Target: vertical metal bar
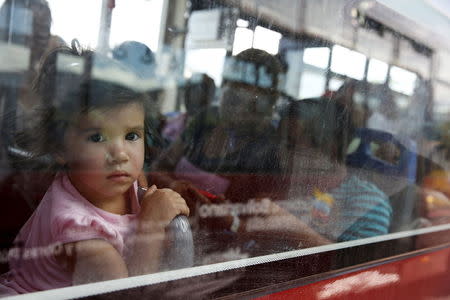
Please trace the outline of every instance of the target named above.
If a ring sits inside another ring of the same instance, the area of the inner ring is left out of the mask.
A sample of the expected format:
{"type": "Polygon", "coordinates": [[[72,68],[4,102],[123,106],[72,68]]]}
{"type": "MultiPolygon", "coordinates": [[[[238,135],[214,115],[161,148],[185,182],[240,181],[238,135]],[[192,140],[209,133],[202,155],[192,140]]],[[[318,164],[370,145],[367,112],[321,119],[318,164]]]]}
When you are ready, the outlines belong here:
{"type": "Polygon", "coordinates": [[[364,115],[364,122],[365,122],[364,126],[368,125],[367,124],[367,120],[368,120],[370,115],[369,108],[369,94],[368,96],[369,90],[369,84],[367,79],[368,75],[368,72],[370,60],[366,55],[366,60],[365,64],[363,82],[363,90],[364,96],[363,101],[364,115]]]}
{"type": "Polygon", "coordinates": [[[166,42],[167,27],[169,10],[169,0],[161,0],[163,1],[161,17],[161,21],[160,28],[158,46],[159,44],[159,49],[162,49],[166,42]]]}
{"type": "Polygon", "coordinates": [[[108,0],[103,0],[102,3],[101,15],[100,26],[98,36],[98,43],[97,50],[104,53],[109,50],[109,43],[111,28],[112,15],[112,11],[114,7],[114,1],[108,0]]]}
{"type": "Polygon", "coordinates": [[[9,12],[9,16],[8,33],[8,43],[9,45],[12,41],[13,25],[14,14],[15,8],[15,0],[12,0],[9,12]]]}
{"type": "MultiPolygon", "coordinates": [[[[185,55],[184,51],[185,41],[187,30],[187,23],[191,2],[184,0],[165,0],[163,7],[162,20],[160,38],[160,49],[163,49],[159,54],[161,61],[168,61],[169,58],[172,61],[177,60],[179,74],[175,74],[178,80],[178,75],[183,74],[184,70],[185,55]]],[[[176,109],[180,106],[177,89],[169,88],[164,91],[165,100],[176,109]]],[[[171,72],[175,69],[167,65],[166,66],[162,66],[166,72],[171,72]]]]}
{"type": "Polygon", "coordinates": [[[328,91],[330,87],[331,73],[331,68],[332,56],[333,52],[332,50],[332,46],[329,46],[330,52],[327,65],[326,73],[325,90],[326,91],[328,91]]]}

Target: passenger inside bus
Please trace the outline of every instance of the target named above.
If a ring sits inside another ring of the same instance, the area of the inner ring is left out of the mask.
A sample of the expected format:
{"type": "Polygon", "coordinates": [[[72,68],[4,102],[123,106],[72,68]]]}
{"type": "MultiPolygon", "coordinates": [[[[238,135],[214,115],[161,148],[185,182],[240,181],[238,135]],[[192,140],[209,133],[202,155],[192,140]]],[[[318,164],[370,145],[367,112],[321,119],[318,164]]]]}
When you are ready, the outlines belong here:
{"type": "MultiPolygon", "coordinates": [[[[153,165],[148,179],[160,187],[169,187],[181,194],[186,200],[193,215],[198,215],[197,209],[201,205],[235,203],[246,203],[250,198],[261,197],[275,188],[274,181],[278,168],[276,132],[272,124],[273,107],[278,98],[277,86],[278,76],[282,71],[282,67],[275,57],[262,50],[249,49],[234,57],[236,65],[254,67],[254,73],[240,70],[241,74],[247,74],[248,78],[225,77],[221,90],[219,108],[210,106],[205,110],[198,113],[192,118],[182,134],[153,165]]],[[[213,235],[207,243],[198,243],[205,247],[201,252],[220,252],[236,245],[238,237],[235,233],[239,226],[236,216],[228,215],[222,217],[200,218],[199,224],[208,236],[213,235]]],[[[204,231],[197,231],[201,237],[204,231]]],[[[237,75],[238,71],[231,74],[237,75]]]]}
{"type": "Polygon", "coordinates": [[[244,201],[257,194],[259,185],[245,186],[245,182],[233,180],[233,175],[246,174],[257,175],[275,172],[278,168],[278,160],[276,156],[276,134],[271,122],[273,107],[278,97],[276,88],[278,76],[282,70],[278,61],[265,51],[256,49],[249,49],[235,56],[237,61],[252,64],[257,67],[262,66],[271,83],[265,87],[258,86],[254,78],[247,83],[233,79],[225,79],[221,90],[220,105],[218,111],[214,106],[199,114],[190,122],[180,138],[171,145],[167,152],[157,159],[152,168],[151,172],[165,172],[170,177],[154,176],[149,180],[160,186],[170,187],[179,192],[188,202],[190,207],[194,212],[195,204],[191,200],[194,193],[197,198],[203,198],[195,189],[201,189],[216,195],[224,195],[232,201],[244,201]],[[187,187],[186,183],[192,183],[187,187]]]}
{"type": "MultiPolygon", "coordinates": [[[[155,230],[142,221],[168,223],[176,214],[189,212],[195,240],[195,266],[219,262],[231,262],[167,273],[181,279],[167,281],[163,273],[54,292],[70,297],[74,291],[114,294],[114,290],[127,289],[147,298],[155,290],[155,297],[213,298],[266,295],[292,286],[303,295],[303,285],[315,281],[314,294],[338,296],[350,281],[329,279],[340,275],[367,281],[371,290],[388,291],[393,286],[436,281],[438,276],[448,278],[448,251],[436,262],[431,254],[448,246],[450,217],[449,128],[442,128],[441,136],[432,141],[423,128],[426,121],[436,128],[450,117],[448,74],[445,61],[450,59],[448,41],[433,39],[419,23],[428,16],[405,18],[387,1],[295,1],[276,3],[263,0],[252,6],[228,0],[196,1],[165,1],[161,0],[113,1],[4,0],[0,12],[0,55],[3,59],[0,77],[1,148],[0,159],[0,193],[2,201],[0,244],[1,268],[8,259],[12,270],[0,270],[0,293],[22,293],[168,270],[160,264],[169,241],[163,241],[163,226],[157,226],[159,237],[149,237],[155,230]],[[31,113],[44,98],[31,88],[43,56],[63,42],[56,34],[68,41],[75,37],[106,56],[82,50],[80,46],[53,52],[64,74],[47,73],[48,87],[44,110],[38,110],[54,122],[43,127],[31,113]],[[99,186],[97,174],[104,174],[101,164],[126,167],[125,174],[113,171],[114,185],[99,186]],[[126,152],[134,163],[118,162],[115,145],[107,145],[118,136],[132,149],[126,152]],[[424,254],[417,265],[397,268],[398,260],[424,254]],[[123,74],[99,68],[92,57],[100,58],[105,65],[120,65],[123,74]],[[389,263],[384,273],[352,273],[389,263]],[[425,142],[436,146],[435,151],[423,152],[425,142]],[[117,197],[103,197],[122,185],[117,197]],[[380,279],[393,284],[369,285],[380,279]],[[51,25],[50,5],[57,27],[51,25]],[[421,265],[426,272],[410,272],[421,265]],[[17,71],[11,63],[26,66],[17,71]],[[426,92],[415,94],[421,84],[426,92]],[[149,286],[152,279],[162,283],[149,286]],[[43,136],[37,131],[48,128],[43,136]]],[[[356,297],[362,295],[364,286],[349,291],[356,297]]],[[[449,20],[441,15],[438,19],[444,29],[449,20]]]]}
{"type": "Polygon", "coordinates": [[[46,107],[41,111],[40,126],[35,127],[34,142],[29,150],[35,156],[50,155],[52,162],[50,169],[55,173],[53,182],[32,216],[22,228],[15,240],[16,254],[9,257],[10,271],[1,277],[1,292],[11,294],[32,292],[103,280],[119,278],[158,271],[162,255],[165,235],[165,228],[174,217],[180,214],[189,215],[189,210],[183,198],[177,193],[171,190],[152,187],[138,199],[137,181],[142,171],[144,160],[144,130],[145,109],[150,109],[146,94],[139,92],[120,84],[92,77],[91,71],[100,65],[100,69],[106,65],[113,71],[118,62],[91,52],[68,48],[60,48],[51,52],[45,60],[36,83],[36,90],[46,107]],[[76,70],[89,59],[92,69],[80,74],[76,70]]]}
{"type": "Polygon", "coordinates": [[[360,178],[351,172],[346,166],[345,160],[349,143],[353,139],[354,128],[348,110],[340,104],[326,98],[318,98],[297,101],[290,104],[282,115],[280,126],[280,133],[283,137],[280,148],[284,174],[290,178],[288,197],[290,204],[295,206],[295,201],[302,201],[306,203],[307,211],[301,211],[289,210],[295,215],[302,219],[315,230],[332,241],[339,242],[375,236],[388,233],[392,215],[392,209],[387,196],[375,185],[360,178]]]}
{"type": "Polygon", "coordinates": [[[346,167],[345,161],[348,145],[353,137],[353,127],[349,112],[342,105],[326,98],[318,98],[291,102],[281,113],[279,132],[280,143],[279,152],[281,171],[278,175],[277,192],[249,201],[260,208],[238,215],[237,240],[221,246],[224,252],[231,246],[241,249],[248,255],[255,256],[352,240],[388,234],[392,218],[392,210],[388,197],[375,185],[360,178],[346,167]]]}
{"type": "Polygon", "coordinates": [[[206,74],[194,74],[186,84],[184,88],[184,104],[186,111],[185,113],[176,113],[166,120],[164,127],[162,130],[162,137],[166,139],[170,143],[176,141],[186,128],[190,121],[194,119],[201,114],[202,114],[208,109],[212,109],[211,105],[214,100],[216,89],[214,80],[206,74]]]}
{"type": "MultiPolygon", "coordinates": [[[[421,197],[418,206],[421,227],[426,227],[446,224],[450,223],[450,178],[448,170],[448,165],[450,150],[449,144],[450,140],[448,133],[449,123],[447,122],[440,126],[437,132],[434,146],[430,156],[437,164],[426,175],[423,179],[421,185],[421,197]]],[[[417,247],[431,246],[435,243],[448,243],[450,239],[447,235],[432,233],[417,237],[416,242],[417,247]]]]}
{"type": "Polygon", "coordinates": [[[355,128],[359,128],[366,127],[367,121],[370,114],[370,110],[367,103],[358,99],[358,95],[360,98],[368,84],[354,79],[347,79],[342,85],[332,96],[335,101],[346,107],[349,112],[351,116],[352,121],[355,128]]]}

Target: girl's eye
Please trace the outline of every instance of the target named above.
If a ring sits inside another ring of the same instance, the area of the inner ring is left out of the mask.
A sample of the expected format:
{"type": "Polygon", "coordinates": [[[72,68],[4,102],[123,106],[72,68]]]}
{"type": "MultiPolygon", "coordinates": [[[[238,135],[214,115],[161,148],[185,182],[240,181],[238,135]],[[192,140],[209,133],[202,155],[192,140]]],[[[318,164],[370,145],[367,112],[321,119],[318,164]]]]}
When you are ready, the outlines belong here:
{"type": "Polygon", "coordinates": [[[139,139],[140,138],[139,134],[138,134],[134,132],[130,132],[132,133],[128,133],[125,138],[127,139],[125,140],[134,141],[135,141],[139,139]]]}
{"type": "Polygon", "coordinates": [[[89,141],[96,143],[103,142],[105,140],[103,136],[99,133],[96,133],[91,135],[88,138],[89,141]]]}

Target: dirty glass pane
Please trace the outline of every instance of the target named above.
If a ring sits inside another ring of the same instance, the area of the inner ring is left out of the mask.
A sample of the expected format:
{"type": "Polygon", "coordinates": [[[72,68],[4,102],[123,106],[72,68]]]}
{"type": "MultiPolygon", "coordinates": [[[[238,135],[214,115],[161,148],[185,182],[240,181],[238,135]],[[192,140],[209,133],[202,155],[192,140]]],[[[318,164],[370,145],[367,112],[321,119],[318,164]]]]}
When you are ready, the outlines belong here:
{"type": "MultiPolygon", "coordinates": [[[[69,297],[86,297],[116,292],[130,298],[183,298],[256,297],[274,292],[263,288],[334,274],[379,261],[441,247],[449,242],[450,218],[450,78],[448,65],[450,46],[443,30],[450,27],[450,19],[427,1],[410,1],[416,10],[383,1],[368,2],[340,0],[332,1],[133,0],[0,0],[0,201],[0,296],[46,291],[69,297]]],[[[439,275],[449,275],[444,266],[439,275]]],[[[431,300],[443,295],[426,295],[431,300]]]]}
{"type": "Polygon", "coordinates": [[[357,52],[338,45],[333,47],[332,55],[331,70],[334,72],[354,78],[359,80],[363,79],[364,75],[364,71],[366,58],[363,54],[357,52]]]}
{"type": "Polygon", "coordinates": [[[390,76],[391,80],[389,86],[395,91],[409,95],[412,95],[414,88],[416,78],[415,74],[406,70],[396,67],[392,67],[390,71],[390,76]]]}
{"type": "Polygon", "coordinates": [[[308,48],[304,50],[304,63],[323,69],[327,68],[328,66],[329,57],[330,53],[330,49],[328,48],[320,47],[322,48],[308,48]]]}
{"type": "Polygon", "coordinates": [[[367,80],[372,83],[383,83],[386,81],[388,69],[388,64],[384,62],[380,61],[376,59],[370,59],[369,65],[368,69],[367,80]]]}

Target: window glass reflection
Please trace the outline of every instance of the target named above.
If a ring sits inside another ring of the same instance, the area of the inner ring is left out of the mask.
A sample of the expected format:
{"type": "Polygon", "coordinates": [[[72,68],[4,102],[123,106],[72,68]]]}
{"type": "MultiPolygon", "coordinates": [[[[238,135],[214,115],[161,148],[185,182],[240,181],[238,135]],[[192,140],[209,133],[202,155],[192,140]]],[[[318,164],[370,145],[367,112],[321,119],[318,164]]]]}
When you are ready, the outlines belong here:
{"type": "Polygon", "coordinates": [[[341,46],[335,45],[332,49],[332,56],[331,69],[332,71],[340,74],[349,76],[349,77],[360,80],[364,78],[364,71],[365,67],[366,59],[365,55],[341,46]]]}
{"type": "Polygon", "coordinates": [[[245,28],[237,27],[235,33],[234,37],[233,50],[233,55],[237,54],[246,49],[248,49],[252,47],[253,43],[253,31],[249,29],[245,28]]]}
{"type": "MultiPolygon", "coordinates": [[[[14,38],[7,29],[4,13],[0,13],[0,98],[0,172],[0,197],[10,200],[0,214],[5,235],[1,235],[0,250],[19,249],[26,241],[18,232],[39,205],[53,180],[64,178],[64,184],[72,185],[69,175],[94,177],[104,160],[115,165],[112,176],[114,183],[126,181],[125,187],[106,200],[121,200],[118,206],[95,206],[90,196],[102,203],[103,197],[91,192],[90,180],[80,180],[80,199],[101,215],[98,223],[79,222],[83,230],[70,230],[71,241],[78,242],[80,231],[92,232],[100,228],[101,234],[82,237],[115,238],[106,246],[127,264],[134,253],[128,246],[136,241],[147,243],[149,236],[134,238],[136,228],[144,230],[141,223],[133,223],[146,203],[141,201],[155,192],[176,197],[176,206],[165,207],[166,201],[159,202],[161,211],[146,209],[151,219],[161,217],[164,222],[156,231],[170,245],[168,230],[178,213],[190,210],[188,222],[182,223],[182,229],[192,228],[192,240],[188,247],[166,249],[157,245],[145,254],[159,254],[149,259],[137,259],[115,278],[228,261],[315,247],[373,237],[385,240],[387,234],[447,223],[450,200],[448,173],[450,162],[450,85],[440,76],[438,80],[424,76],[414,60],[407,66],[384,52],[382,61],[372,52],[394,41],[413,45],[410,50],[423,62],[432,64],[434,57],[420,53],[421,47],[392,32],[353,44],[330,27],[333,19],[327,18],[321,35],[305,24],[305,31],[297,32],[298,19],[287,21],[281,27],[276,12],[271,20],[262,9],[257,14],[232,2],[140,0],[94,1],[49,0],[53,22],[45,13],[37,14],[31,7],[21,7],[13,21],[14,38]],[[140,145],[131,171],[122,173],[121,164],[129,161],[121,146],[140,145]],[[167,255],[181,253],[187,248],[192,250],[186,264],[170,265],[167,255]],[[106,3],[111,13],[111,32],[101,29],[102,8],[106,3]],[[105,225],[110,218],[119,220],[117,228],[105,225]],[[46,143],[54,137],[62,138],[62,143],[46,143]],[[87,158],[81,165],[71,164],[80,157],[87,158]],[[40,117],[51,122],[38,127],[40,117]],[[42,64],[51,52],[53,62],[42,64]],[[70,166],[64,155],[70,153],[70,166]],[[359,53],[341,44],[357,48],[359,53]],[[63,131],[70,127],[70,137],[63,131]]],[[[83,275],[72,281],[72,273],[68,271],[62,283],[57,286],[52,281],[42,289],[74,285],[91,279],[83,275]]],[[[9,265],[7,256],[1,265],[1,274],[20,269],[20,256],[15,256],[9,265]]],[[[87,264],[84,274],[104,275],[91,280],[111,279],[108,274],[95,273],[95,264],[87,264]]],[[[430,243],[430,239],[415,238],[405,248],[416,249],[417,245],[430,243]]],[[[323,16],[322,4],[315,2],[306,9],[321,8],[315,15],[323,16]]],[[[105,194],[121,185],[111,184],[111,189],[93,185],[105,194]]],[[[26,4],[39,3],[45,9],[45,0],[23,0],[26,4]]],[[[365,34],[353,27],[347,33],[365,34]]],[[[284,1],[273,6],[287,6],[284,1]]],[[[59,261],[51,261],[59,269],[59,261]]]]}
{"type": "Polygon", "coordinates": [[[132,40],[146,44],[151,49],[154,51],[158,50],[159,37],[162,13],[163,0],[150,0],[152,1],[143,0],[133,1],[132,5],[128,2],[124,0],[116,0],[111,21],[111,27],[110,44],[112,48],[123,42],[132,40]]]}
{"type": "Polygon", "coordinates": [[[238,19],[236,23],[237,26],[239,27],[243,27],[245,28],[249,26],[249,22],[246,20],[242,19],[238,19]]]}
{"type": "Polygon", "coordinates": [[[314,97],[318,97],[324,94],[325,90],[326,78],[324,73],[320,72],[313,71],[309,71],[305,70],[302,74],[300,85],[299,96],[300,99],[310,98],[314,97]]]}
{"type": "Polygon", "coordinates": [[[435,116],[437,120],[445,120],[445,119],[450,117],[450,103],[448,100],[447,95],[450,94],[450,87],[446,85],[440,84],[435,84],[434,89],[435,94],[433,95],[435,96],[433,109],[434,111],[434,116],[435,116]]]}
{"type": "Polygon", "coordinates": [[[330,79],[329,84],[329,90],[332,91],[336,91],[344,84],[344,80],[337,78],[334,77],[330,79]]]}
{"type": "Polygon", "coordinates": [[[63,0],[50,0],[48,3],[52,13],[52,22],[51,33],[63,38],[66,43],[70,43],[74,38],[78,39],[83,46],[96,48],[98,42],[102,3],[101,1],[95,1],[83,0],[79,1],[63,0]],[[71,12],[70,14],[66,13],[69,11],[71,12]],[[73,25],[77,23],[77,27],[73,25]]]}
{"type": "Polygon", "coordinates": [[[282,36],[281,34],[275,31],[259,26],[255,27],[253,46],[254,48],[264,50],[271,54],[276,54],[278,53],[279,43],[282,36]]]}
{"type": "Polygon", "coordinates": [[[386,80],[388,72],[388,64],[384,62],[380,61],[376,59],[370,59],[369,64],[367,77],[367,81],[377,84],[384,83],[386,80]]]}
{"type": "Polygon", "coordinates": [[[413,73],[404,69],[394,66],[390,70],[390,76],[389,87],[393,90],[410,96],[413,94],[417,76],[413,73]]]}
{"type": "Polygon", "coordinates": [[[304,54],[303,59],[304,63],[323,69],[326,69],[328,66],[329,57],[330,53],[330,49],[325,47],[320,47],[318,48],[307,48],[304,50],[304,54]]]}
{"type": "Polygon", "coordinates": [[[202,73],[207,74],[214,79],[214,80],[218,85],[221,83],[224,64],[225,60],[226,50],[218,48],[220,49],[202,49],[190,50],[186,51],[185,64],[185,75],[189,78],[195,73],[202,73]]]}

